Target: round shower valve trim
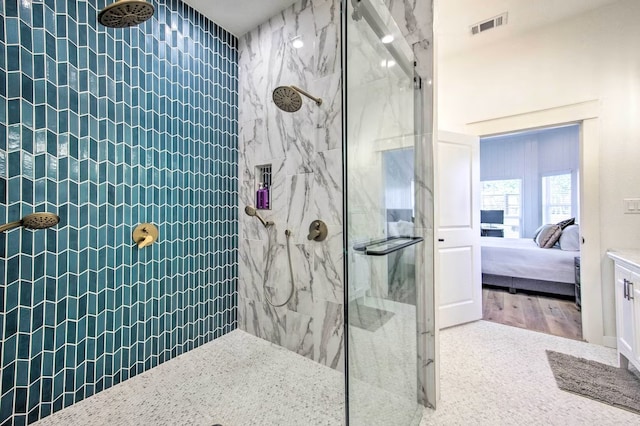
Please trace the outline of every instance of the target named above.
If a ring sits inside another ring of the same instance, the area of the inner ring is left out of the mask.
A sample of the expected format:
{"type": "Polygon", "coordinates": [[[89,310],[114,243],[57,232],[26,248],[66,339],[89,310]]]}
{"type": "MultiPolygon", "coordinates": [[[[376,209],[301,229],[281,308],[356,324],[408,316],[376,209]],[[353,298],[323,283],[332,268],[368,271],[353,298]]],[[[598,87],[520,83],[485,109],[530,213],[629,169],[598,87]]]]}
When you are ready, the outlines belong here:
{"type": "Polygon", "coordinates": [[[134,241],[137,245],[139,249],[141,249],[154,243],[158,239],[159,233],[158,228],[154,225],[150,223],[142,223],[135,228],[132,235],[134,241]]]}

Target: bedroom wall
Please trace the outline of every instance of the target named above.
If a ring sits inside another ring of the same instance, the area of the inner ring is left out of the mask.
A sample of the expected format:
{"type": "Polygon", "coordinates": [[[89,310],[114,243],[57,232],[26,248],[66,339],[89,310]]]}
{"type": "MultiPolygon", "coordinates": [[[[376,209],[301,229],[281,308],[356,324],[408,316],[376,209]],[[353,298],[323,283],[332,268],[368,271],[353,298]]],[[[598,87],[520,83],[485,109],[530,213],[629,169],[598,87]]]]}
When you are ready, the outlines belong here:
{"type": "Polygon", "coordinates": [[[558,128],[485,138],[481,139],[480,146],[480,181],[510,179],[522,179],[521,219],[521,237],[533,237],[535,231],[542,223],[541,196],[542,192],[541,181],[542,176],[568,172],[572,173],[573,188],[572,201],[572,216],[577,216],[577,177],[579,165],[579,127],[574,125],[558,128]]]}
{"type": "Polygon", "coordinates": [[[606,258],[606,250],[613,247],[630,248],[640,246],[640,215],[623,214],[622,198],[640,197],[640,169],[635,161],[640,155],[640,121],[636,119],[640,113],[640,56],[637,52],[637,42],[640,38],[640,26],[636,25],[640,13],[640,1],[625,0],[525,34],[517,38],[453,56],[439,59],[438,104],[438,126],[443,129],[464,132],[468,123],[592,100],[599,101],[599,150],[600,174],[596,185],[584,191],[600,191],[601,279],[605,342],[615,342],[615,313],[612,263],[606,258]],[[474,70],[470,79],[469,70],[474,70]]]}

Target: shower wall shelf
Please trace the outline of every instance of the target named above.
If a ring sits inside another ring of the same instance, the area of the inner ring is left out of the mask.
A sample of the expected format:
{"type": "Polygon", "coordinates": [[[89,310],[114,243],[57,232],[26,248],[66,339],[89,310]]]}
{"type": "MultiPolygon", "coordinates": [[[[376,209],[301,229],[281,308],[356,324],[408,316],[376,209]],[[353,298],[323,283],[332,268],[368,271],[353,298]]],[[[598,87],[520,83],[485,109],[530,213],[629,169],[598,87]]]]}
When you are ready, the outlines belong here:
{"type": "Polygon", "coordinates": [[[394,236],[383,239],[370,241],[370,242],[363,243],[353,246],[354,250],[362,252],[366,255],[375,256],[383,256],[403,249],[423,241],[423,237],[399,236],[394,236]]]}
{"type": "Polygon", "coordinates": [[[272,206],[271,199],[272,201],[272,165],[270,164],[256,166],[255,174],[256,178],[255,185],[256,208],[260,210],[271,210],[272,206]]]}

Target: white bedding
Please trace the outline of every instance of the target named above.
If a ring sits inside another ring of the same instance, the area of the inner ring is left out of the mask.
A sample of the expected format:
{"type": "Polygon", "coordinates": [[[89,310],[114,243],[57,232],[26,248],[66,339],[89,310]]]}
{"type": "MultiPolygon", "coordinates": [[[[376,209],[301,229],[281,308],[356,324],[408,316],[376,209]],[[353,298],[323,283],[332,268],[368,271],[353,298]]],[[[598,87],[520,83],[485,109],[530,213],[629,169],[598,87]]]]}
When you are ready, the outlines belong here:
{"type": "Polygon", "coordinates": [[[518,239],[483,237],[481,239],[482,272],[488,274],[569,283],[574,283],[575,279],[574,270],[574,257],[579,256],[579,251],[564,251],[558,248],[542,249],[530,238],[518,239]]]}

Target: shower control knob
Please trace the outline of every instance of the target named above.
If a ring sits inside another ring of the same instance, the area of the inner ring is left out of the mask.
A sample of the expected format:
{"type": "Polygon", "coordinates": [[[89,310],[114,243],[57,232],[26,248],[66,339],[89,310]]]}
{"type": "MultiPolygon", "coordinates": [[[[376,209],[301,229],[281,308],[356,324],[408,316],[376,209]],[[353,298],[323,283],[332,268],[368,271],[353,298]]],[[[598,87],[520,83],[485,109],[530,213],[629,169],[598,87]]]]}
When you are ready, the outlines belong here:
{"type": "Polygon", "coordinates": [[[318,219],[312,222],[309,227],[309,233],[307,237],[308,240],[312,240],[320,242],[326,239],[328,233],[328,229],[326,225],[323,221],[318,219]]]}
{"type": "Polygon", "coordinates": [[[133,232],[132,237],[138,248],[141,249],[150,245],[154,243],[158,239],[159,233],[158,228],[154,225],[150,223],[142,223],[135,228],[133,232]]]}

